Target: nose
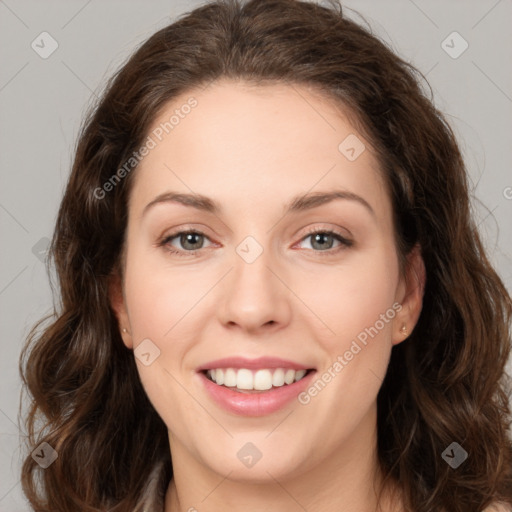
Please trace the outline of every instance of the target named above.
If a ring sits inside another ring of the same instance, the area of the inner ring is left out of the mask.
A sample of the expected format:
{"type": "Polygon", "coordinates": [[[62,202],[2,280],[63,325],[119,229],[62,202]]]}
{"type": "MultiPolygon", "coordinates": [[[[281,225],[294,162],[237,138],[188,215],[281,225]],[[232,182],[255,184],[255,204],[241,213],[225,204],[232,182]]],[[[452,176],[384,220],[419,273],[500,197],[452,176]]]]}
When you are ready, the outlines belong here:
{"type": "Polygon", "coordinates": [[[253,335],[264,334],[281,329],[289,324],[291,316],[290,291],[289,285],[287,286],[276,265],[271,259],[269,252],[264,250],[255,261],[249,263],[236,253],[234,260],[234,267],[223,281],[217,311],[220,322],[227,328],[240,330],[253,335]]]}

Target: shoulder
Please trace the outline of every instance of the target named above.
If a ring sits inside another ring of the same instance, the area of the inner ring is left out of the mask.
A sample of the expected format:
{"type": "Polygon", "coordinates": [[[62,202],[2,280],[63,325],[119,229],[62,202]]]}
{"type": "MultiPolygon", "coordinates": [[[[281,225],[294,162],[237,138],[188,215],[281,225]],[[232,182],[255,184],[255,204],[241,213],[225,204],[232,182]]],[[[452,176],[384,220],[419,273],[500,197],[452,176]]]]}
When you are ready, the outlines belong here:
{"type": "Polygon", "coordinates": [[[512,512],[512,505],[502,502],[493,502],[489,507],[485,508],[482,512],[512,512]]]}

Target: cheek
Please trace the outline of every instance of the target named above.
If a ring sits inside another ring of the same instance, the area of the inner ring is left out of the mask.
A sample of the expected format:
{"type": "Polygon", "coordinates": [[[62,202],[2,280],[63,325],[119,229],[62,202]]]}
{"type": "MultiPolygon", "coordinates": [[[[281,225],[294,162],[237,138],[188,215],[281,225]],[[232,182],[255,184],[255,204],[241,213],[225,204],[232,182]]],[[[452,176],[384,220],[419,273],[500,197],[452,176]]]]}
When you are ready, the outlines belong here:
{"type": "Polygon", "coordinates": [[[172,337],[177,326],[207,290],[207,285],[194,280],[193,273],[168,267],[159,259],[155,263],[155,256],[150,257],[142,251],[134,251],[127,266],[125,284],[128,309],[136,343],[138,338],[153,337],[157,340],[162,341],[172,337]]]}
{"type": "Polygon", "coordinates": [[[191,288],[186,286],[185,279],[177,273],[166,271],[154,265],[148,265],[148,258],[141,257],[134,251],[126,268],[125,289],[135,357],[141,381],[149,398],[157,410],[161,411],[163,406],[169,407],[169,396],[177,396],[181,392],[176,380],[180,373],[187,349],[187,337],[183,332],[183,327],[187,325],[186,319],[187,312],[198,299],[193,300],[195,294],[191,288]],[[151,364],[147,365],[139,355],[146,352],[146,345],[151,353],[151,364]]]}
{"type": "Polygon", "coordinates": [[[183,362],[190,347],[190,325],[187,314],[193,315],[191,310],[206,290],[206,285],[190,286],[193,280],[191,275],[187,276],[180,272],[148,264],[149,259],[139,255],[134,251],[126,268],[125,289],[132,333],[137,367],[142,384],[149,399],[168,428],[179,432],[179,437],[185,438],[187,434],[185,425],[194,424],[194,418],[190,416],[190,396],[182,384],[184,371],[183,362]],[[137,355],[137,347],[143,347],[149,339],[157,348],[157,357],[147,366],[137,355]],[[184,421],[175,421],[181,417],[184,421]]]}
{"type": "Polygon", "coordinates": [[[162,257],[149,256],[144,250],[134,249],[126,263],[125,290],[135,353],[135,357],[141,350],[136,348],[148,339],[158,348],[158,359],[150,366],[145,366],[137,361],[140,376],[149,396],[157,397],[181,396],[182,391],[177,382],[182,376],[191,374],[195,369],[190,366],[191,356],[196,351],[201,329],[206,320],[211,321],[215,315],[215,304],[212,300],[211,287],[222,277],[222,272],[199,272],[191,266],[174,267],[167,265],[162,257]],[[158,367],[161,371],[155,371],[153,366],[158,367]]]}
{"type": "Polygon", "coordinates": [[[391,340],[393,320],[399,307],[395,302],[395,293],[398,277],[398,262],[392,248],[386,252],[381,249],[360,254],[350,262],[325,276],[309,280],[301,292],[311,300],[308,305],[327,327],[320,334],[315,330],[317,344],[322,347],[324,356],[317,379],[300,397],[301,404],[305,405],[305,415],[327,445],[338,443],[340,438],[355,430],[373,405],[386,373],[392,347],[391,340]]]}
{"type": "Polygon", "coordinates": [[[309,276],[303,280],[300,296],[307,298],[307,304],[311,310],[321,321],[326,335],[322,337],[327,345],[338,349],[362,333],[363,339],[365,330],[376,324],[381,335],[390,332],[391,322],[382,322],[381,315],[386,316],[385,320],[392,320],[396,311],[392,307],[395,301],[395,295],[398,279],[398,261],[392,247],[387,250],[375,246],[374,250],[356,253],[346,260],[344,264],[313,276],[309,276]]]}

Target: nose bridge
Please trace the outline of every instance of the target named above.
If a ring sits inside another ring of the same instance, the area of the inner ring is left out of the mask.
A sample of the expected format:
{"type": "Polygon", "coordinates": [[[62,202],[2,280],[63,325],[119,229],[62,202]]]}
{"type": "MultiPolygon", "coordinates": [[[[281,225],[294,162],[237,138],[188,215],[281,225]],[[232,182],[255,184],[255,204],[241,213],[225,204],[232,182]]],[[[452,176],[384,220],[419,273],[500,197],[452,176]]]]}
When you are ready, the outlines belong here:
{"type": "Polygon", "coordinates": [[[236,246],[233,261],[234,267],[227,280],[222,296],[222,303],[218,310],[221,321],[225,324],[234,323],[245,329],[253,330],[268,324],[273,324],[287,322],[289,314],[289,305],[287,304],[286,289],[270,269],[275,266],[272,256],[272,251],[253,236],[247,236],[236,246]]]}

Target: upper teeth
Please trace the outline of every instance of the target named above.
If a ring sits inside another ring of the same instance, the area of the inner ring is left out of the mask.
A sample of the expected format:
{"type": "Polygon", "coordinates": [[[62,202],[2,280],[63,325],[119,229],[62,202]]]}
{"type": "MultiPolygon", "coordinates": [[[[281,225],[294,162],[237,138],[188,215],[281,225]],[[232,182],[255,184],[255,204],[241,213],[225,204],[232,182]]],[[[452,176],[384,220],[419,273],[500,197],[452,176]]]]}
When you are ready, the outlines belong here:
{"type": "Polygon", "coordinates": [[[273,369],[261,369],[254,371],[247,369],[220,368],[218,369],[211,369],[207,371],[207,375],[215,382],[219,385],[247,390],[267,390],[273,387],[280,387],[286,384],[291,384],[303,378],[307,370],[296,370],[290,369],[286,370],[281,368],[273,369]]]}

